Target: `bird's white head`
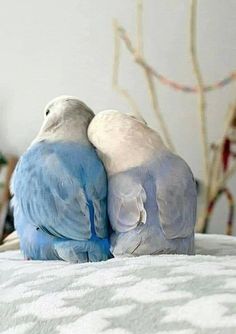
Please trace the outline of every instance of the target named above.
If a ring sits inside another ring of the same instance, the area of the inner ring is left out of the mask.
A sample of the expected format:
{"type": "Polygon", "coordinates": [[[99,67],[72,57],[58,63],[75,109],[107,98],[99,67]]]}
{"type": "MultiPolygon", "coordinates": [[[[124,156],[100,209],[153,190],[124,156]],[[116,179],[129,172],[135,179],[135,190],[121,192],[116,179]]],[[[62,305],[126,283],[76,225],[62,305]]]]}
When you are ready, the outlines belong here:
{"type": "Polygon", "coordinates": [[[90,141],[96,148],[100,157],[102,160],[109,174],[117,173],[139,165],[150,159],[157,150],[166,149],[159,135],[142,121],[122,112],[114,110],[108,110],[98,113],[92,120],[88,128],[88,136],[90,141]]]}
{"type": "Polygon", "coordinates": [[[43,140],[56,141],[77,141],[89,143],[87,136],[87,129],[89,124],[94,116],[93,112],[87,105],[80,101],[77,97],[69,96],[59,96],[48,103],[44,110],[44,121],[40,130],[38,134],[33,143],[38,142],[43,140]]]}

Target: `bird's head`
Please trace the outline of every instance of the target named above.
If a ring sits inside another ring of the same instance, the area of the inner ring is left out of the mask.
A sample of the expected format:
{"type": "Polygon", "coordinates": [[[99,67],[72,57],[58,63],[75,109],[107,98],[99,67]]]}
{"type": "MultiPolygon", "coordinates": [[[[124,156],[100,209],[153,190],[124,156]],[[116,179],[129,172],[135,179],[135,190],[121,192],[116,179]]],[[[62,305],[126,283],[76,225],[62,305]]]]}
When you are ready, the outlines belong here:
{"type": "Polygon", "coordinates": [[[86,104],[81,101],[76,97],[72,96],[68,96],[64,95],[66,96],[60,96],[54,99],[48,103],[44,110],[44,119],[57,118],[65,118],[63,119],[73,118],[77,116],[77,115],[81,116],[85,116],[89,119],[91,120],[93,118],[94,114],[93,112],[86,104]]]}
{"type": "Polygon", "coordinates": [[[58,140],[62,140],[77,141],[85,139],[87,140],[87,129],[89,124],[94,116],[93,112],[86,104],[81,101],[76,97],[70,96],[59,96],[51,101],[47,104],[44,110],[44,121],[39,133],[34,142],[37,142],[45,139],[54,141],[58,140]]]}

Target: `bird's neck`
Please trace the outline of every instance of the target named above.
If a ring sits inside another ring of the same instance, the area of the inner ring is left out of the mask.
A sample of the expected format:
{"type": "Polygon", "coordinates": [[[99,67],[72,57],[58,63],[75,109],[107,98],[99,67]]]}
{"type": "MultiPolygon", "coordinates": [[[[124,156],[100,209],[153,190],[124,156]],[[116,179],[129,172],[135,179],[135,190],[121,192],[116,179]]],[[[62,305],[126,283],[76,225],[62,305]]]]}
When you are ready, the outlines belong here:
{"type": "Polygon", "coordinates": [[[87,146],[91,146],[91,142],[90,144],[87,134],[87,126],[83,124],[79,124],[76,122],[68,121],[61,123],[61,126],[47,130],[46,131],[44,127],[42,127],[32,144],[45,140],[54,142],[57,141],[74,142],[78,142],[82,144],[87,146]]]}
{"type": "Polygon", "coordinates": [[[114,150],[114,152],[106,154],[99,152],[98,153],[98,154],[102,161],[109,176],[140,166],[149,163],[154,157],[156,152],[154,150],[152,151],[145,150],[145,148],[140,148],[137,150],[130,150],[127,146],[126,148],[114,150]]]}

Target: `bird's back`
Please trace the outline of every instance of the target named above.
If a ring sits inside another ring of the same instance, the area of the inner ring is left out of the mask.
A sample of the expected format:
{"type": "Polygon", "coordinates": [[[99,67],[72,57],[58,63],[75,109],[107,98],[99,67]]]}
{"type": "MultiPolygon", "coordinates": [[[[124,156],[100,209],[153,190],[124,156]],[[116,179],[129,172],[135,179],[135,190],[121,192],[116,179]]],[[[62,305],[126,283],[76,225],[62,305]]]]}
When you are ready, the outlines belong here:
{"type": "Polygon", "coordinates": [[[48,142],[44,141],[33,145],[22,157],[19,162],[15,171],[12,182],[12,189],[14,196],[14,204],[30,222],[53,235],[59,237],[65,237],[77,240],[85,239],[89,239],[93,233],[98,232],[99,237],[106,237],[107,233],[106,201],[107,185],[105,171],[92,146],[82,146],[76,143],[70,142],[48,142]]]}
{"type": "MultiPolygon", "coordinates": [[[[115,224],[119,224],[118,228],[118,232],[127,232],[129,235],[124,236],[121,243],[122,234],[119,235],[121,247],[123,243],[133,243],[136,247],[134,254],[138,255],[147,254],[175,252],[192,254],[194,252],[193,235],[196,216],[196,189],[191,170],[181,158],[167,151],[159,155],[153,156],[152,160],[147,163],[112,176],[109,181],[109,201],[120,201],[119,210],[124,213],[118,217],[117,212],[111,214],[112,219],[116,219],[115,224]],[[132,208],[143,198],[143,205],[136,206],[136,209],[141,208],[142,215],[146,220],[137,224],[137,219],[132,223],[125,221],[124,217],[128,218],[133,215],[125,215],[125,201],[129,202],[132,197],[132,208]],[[121,229],[127,223],[128,229],[121,229]],[[136,194],[133,189],[137,189],[136,194]],[[139,195],[143,193],[142,197],[139,195]]],[[[112,205],[109,205],[109,214],[112,210],[112,205]]]]}

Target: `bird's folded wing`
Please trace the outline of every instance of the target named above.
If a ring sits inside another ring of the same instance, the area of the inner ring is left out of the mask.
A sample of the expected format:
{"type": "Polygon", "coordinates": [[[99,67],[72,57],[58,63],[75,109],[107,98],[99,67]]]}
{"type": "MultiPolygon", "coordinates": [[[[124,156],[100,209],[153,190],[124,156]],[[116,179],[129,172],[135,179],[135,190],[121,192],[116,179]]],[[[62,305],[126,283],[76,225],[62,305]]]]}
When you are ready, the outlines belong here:
{"type": "Polygon", "coordinates": [[[115,177],[112,177],[109,183],[108,200],[108,209],[110,221],[113,229],[118,232],[126,232],[134,229],[137,225],[142,223],[146,223],[146,211],[144,207],[144,204],[146,200],[146,194],[144,189],[141,184],[136,182],[131,176],[124,175],[120,175],[115,177]]]}
{"type": "Polygon", "coordinates": [[[53,150],[53,144],[49,147],[38,144],[26,152],[19,162],[14,174],[12,182],[12,190],[14,194],[14,205],[18,207],[33,225],[38,225],[42,230],[46,231],[55,236],[78,240],[82,240],[90,238],[91,234],[90,218],[87,200],[84,188],[83,173],[79,165],[75,166],[75,160],[68,158],[63,161],[57,151],[53,150]],[[77,169],[77,176],[73,171],[77,169]]]}
{"type": "Polygon", "coordinates": [[[107,204],[107,179],[105,170],[101,162],[97,156],[94,151],[94,157],[87,162],[87,167],[85,172],[87,181],[85,185],[86,192],[93,206],[94,216],[94,227],[96,235],[101,238],[106,238],[108,235],[108,227],[107,204]]]}
{"type": "Polygon", "coordinates": [[[162,229],[167,239],[183,238],[192,234],[193,233],[196,220],[196,200],[197,202],[196,185],[191,170],[183,160],[177,156],[173,155],[167,157],[163,163],[163,167],[157,170],[158,176],[156,186],[156,197],[159,213],[159,218],[162,229]]]}

